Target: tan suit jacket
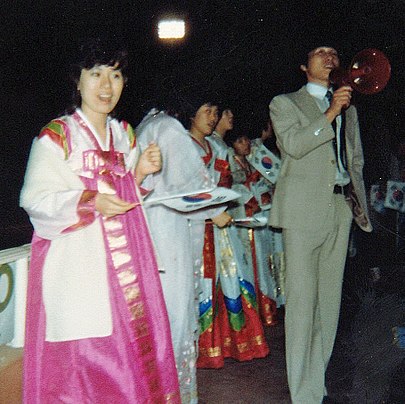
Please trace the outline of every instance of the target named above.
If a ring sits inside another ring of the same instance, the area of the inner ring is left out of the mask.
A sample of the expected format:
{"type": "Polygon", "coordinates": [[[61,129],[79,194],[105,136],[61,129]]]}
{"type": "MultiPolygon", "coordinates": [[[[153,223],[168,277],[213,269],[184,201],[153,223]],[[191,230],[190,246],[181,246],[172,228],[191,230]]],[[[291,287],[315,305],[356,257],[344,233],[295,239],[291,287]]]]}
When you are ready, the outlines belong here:
{"type": "MultiPolygon", "coordinates": [[[[321,111],[313,97],[309,94],[305,86],[296,92],[275,97],[270,104],[270,113],[282,159],[282,165],[277,183],[270,215],[270,224],[275,227],[315,230],[324,224],[331,205],[336,172],[336,159],[332,141],[335,136],[332,126],[321,111]]],[[[364,161],[358,122],[357,112],[354,106],[350,106],[346,111],[346,146],[348,169],[353,190],[357,196],[357,206],[354,219],[362,229],[369,232],[372,228],[367,212],[366,196],[362,173],[364,161]]]]}

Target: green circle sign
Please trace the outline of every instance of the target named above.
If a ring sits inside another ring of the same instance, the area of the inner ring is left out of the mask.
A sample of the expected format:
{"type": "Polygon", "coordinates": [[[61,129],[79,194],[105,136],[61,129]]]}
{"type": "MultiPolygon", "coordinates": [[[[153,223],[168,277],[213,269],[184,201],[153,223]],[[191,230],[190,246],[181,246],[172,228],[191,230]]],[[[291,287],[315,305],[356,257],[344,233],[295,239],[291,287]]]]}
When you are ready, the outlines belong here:
{"type": "Polygon", "coordinates": [[[5,299],[2,301],[0,301],[0,313],[4,311],[6,308],[8,304],[11,299],[14,286],[14,279],[12,271],[9,265],[8,264],[4,264],[0,266],[0,282],[3,276],[9,279],[8,280],[8,287],[5,299]]]}

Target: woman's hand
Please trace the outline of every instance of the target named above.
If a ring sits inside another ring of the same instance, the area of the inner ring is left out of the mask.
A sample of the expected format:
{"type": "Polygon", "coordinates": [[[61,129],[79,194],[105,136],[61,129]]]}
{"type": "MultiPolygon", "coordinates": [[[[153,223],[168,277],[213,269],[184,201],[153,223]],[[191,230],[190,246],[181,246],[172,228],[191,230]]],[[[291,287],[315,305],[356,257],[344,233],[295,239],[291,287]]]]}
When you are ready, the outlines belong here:
{"type": "Polygon", "coordinates": [[[233,219],[227,212],[222,212],[222,213],[215,217],[211,219],[214,224],[220,228],[222,228],[230,225],[233,219]]]}
{"type": "Polygon", "coordinates": [[[105,217],[109,218],[119,214],[123,214],[135,207],[137,203],[130,203],[125,201],[121,199],[115,195],[111,194],[97,193],[95,200],[95,209],[99,212],[105,217]]]}
{"type": "Polygon", "coordinates": [[[141,155],[135,170],[135,173],[137,184],[140,185],[146,176],[154,173],[160,171],[161,167],[162,167],[161,154],[159,146],[152,142],[144,151],[141,155]]]}

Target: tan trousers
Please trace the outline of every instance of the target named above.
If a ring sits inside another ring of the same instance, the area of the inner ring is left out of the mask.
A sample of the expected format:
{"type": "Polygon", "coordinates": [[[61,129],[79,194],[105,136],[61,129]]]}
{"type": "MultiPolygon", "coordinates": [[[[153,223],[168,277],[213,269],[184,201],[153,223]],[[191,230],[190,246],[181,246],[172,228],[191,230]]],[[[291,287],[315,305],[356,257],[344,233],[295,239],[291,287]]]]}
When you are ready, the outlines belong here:
{"type": "Polygon", "coordinates": [[[297,404],[321,404],[325,391],[325,373],[333,348],[337,327],[340,307],[343,276],[352,218],[352,214],[343,196],[334,194],[329,218],[317,231],[290,229],[283,229],[283,237],[286,261],[286,312],[285,317],[286,355],[288,380],[292,403],[297,404]]]}

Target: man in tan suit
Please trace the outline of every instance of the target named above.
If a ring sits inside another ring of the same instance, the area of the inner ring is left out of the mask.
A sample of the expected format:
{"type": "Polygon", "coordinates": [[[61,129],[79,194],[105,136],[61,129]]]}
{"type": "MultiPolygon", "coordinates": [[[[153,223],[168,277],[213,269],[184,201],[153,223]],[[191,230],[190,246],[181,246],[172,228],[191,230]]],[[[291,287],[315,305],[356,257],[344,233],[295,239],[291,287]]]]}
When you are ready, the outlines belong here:
{"type": "Polygon", "coordinates": [[[308,53],[307,63],[300,67],[307,77],[307,84],[297,92],[275,96],[270,105],[270,113],[281,154],[282,164],[270,215],[270,225],[282,228],[286,260],[286,309],[285,322],[287,370],[290,393],[294,404],[319,404],[327,394],[325,386],[325,373],[333,348],[339,315],[342,282],[349,236],[353,215],[359,226],[368,233],[372,229],[367,213],[366,198],[362,174],[363,156],[356,109],[350,105],[352,88],[343,85],[332,93],[329,77],[331,70],[339,66],[339,59],[335,48],[323,46],[314,49],[308,53]]]}

